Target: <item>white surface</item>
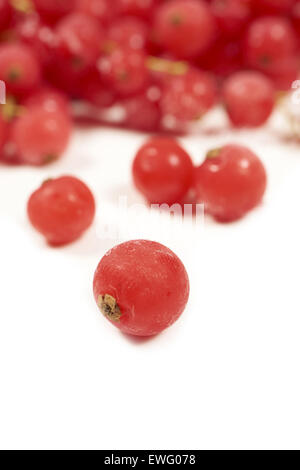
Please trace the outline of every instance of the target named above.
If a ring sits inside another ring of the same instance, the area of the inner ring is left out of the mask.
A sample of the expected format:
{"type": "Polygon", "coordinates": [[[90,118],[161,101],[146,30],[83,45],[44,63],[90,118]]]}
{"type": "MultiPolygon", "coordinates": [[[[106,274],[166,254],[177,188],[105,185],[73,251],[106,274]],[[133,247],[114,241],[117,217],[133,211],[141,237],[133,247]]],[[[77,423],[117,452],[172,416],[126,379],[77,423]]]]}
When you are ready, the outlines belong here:
{"type": "Polygon", "coordinates": [[[119,333],[98,312],[92,294],[92,279],[96,265],[106,250],[119,242],[99,239],[99,231],[105,222],[118,223],[116,208],[119,195],[128,196],[130,204],[142,201],[131,185],[130,162],[144,135],[101,129],[78,132],[67,155],[60,162],[45,168],[0,168],[0,227],[1,231],[0,258],[0,448],[194,449],[265,448],[299,448],[300,395],[299,364],[300,350],[299,253],[300,145],[281,140],[272,127],[257,132],[228,133],[226,129],[182,139],[196,161],[200,163],[206,150],[230,141],[248,144],[262,157],[269,174],[269,185],[264,204],[238,224],[218,225],[209,220],[195,232],[189,224],[167,236],[156,227],[151,227],[138,219],[129,224],[128,238],[151,237],[169,246],[183,259],[190,277],[191,291],[189,305],[181,318],[173,327],[151,340],[133,340],[119,333]],[[27,223],[25,207],[28,196],[47,177],[69,173],[79,176],[90,185],[97,199],[98,208],[96,225],[80,241],[65,248],[50,250],[27,223]]]}

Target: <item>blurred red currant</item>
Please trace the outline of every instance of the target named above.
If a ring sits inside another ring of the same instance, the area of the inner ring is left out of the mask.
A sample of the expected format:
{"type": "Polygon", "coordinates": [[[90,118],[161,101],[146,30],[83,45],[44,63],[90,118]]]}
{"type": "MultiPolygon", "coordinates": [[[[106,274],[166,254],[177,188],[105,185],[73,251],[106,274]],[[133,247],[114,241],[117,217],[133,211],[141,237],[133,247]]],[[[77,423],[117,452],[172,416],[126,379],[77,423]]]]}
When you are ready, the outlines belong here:
{"type": "Polygon", "coordinates": [[[123,243],[108,251],[99,263],[95,273],[93,285],[94,296],[98,306],[105,317],[114,325],[126,334],[141,336],[149,336],[157,334],[173,324],[183,312],[189,298],[189,281],[187,273],[180,259],[168,248],[156,242],[144,240],[136,240],[123,243]]]}
{"type": "Polygon", "coordinates": [[[221,222],[230,222],[238,219],[257,206],[261,201],[266,189],[267,179],[266,172],[262,163],[258,157],[248,148],[237,145],[227,145],[209,152],[206,159],[202,165],[196,169],[195,180],[195,185],[199,202],[204,203],[206,212],[211,215],[217,220],[221,222]]]}
{"type": "Polygon", "coordinates": [[[68,99],[66,95],[58,90],[47,86],[43,86],[34,93],[27,97],[23,104],[27,108],[39,107],[44,109],[49,112],[54,112],[58,110],[63,111],[66,115],[70,115],[70,111],[71,111],[68,99]]]}
{"type": "Polygon", "coordinates": [[[58,52],[62,60],[67,60],[69,64],[75,71],[84,69],[94,64],[100,53],[101,49],[101,45],[103,38],[103,32],[97,21],[91,16],[78,12],[74,12],[64,17],[58,24],[56,28],[56,32],[58,41],[58,52]]]}
{"type": "Polygon", "coordinates": [[[228,37],[238,36],[241,32],[249,20],[251,16],[251,11],[248,4],[247,0],[212,0],[211,5],[212,12],[216,20],[218,27],[222,34],[228,37]]]}
{"type": "Polygon", "coordinates": [[[183,123],[199,119],[215,104],[217,93],[216,84],[211,74],[195,69],[191,69],[180,75],[171,75],[166,81],[161,100],[161,107],[163,115],[171,116],[183,123]]]}
{"type": "Polygon", "coordinates": [[[104,80],[118,93],[122,95],[128,95],[139,92],[147,86],[149,75],[146,66],[146,57],[143,51],[139,51],[121,47],[118,47],[110,53],[102,57],[98,64],[99,71],[101,72],[104,80]]]}
{"type": "Polygon", "coordinates": [[[32,14],[30,15],[26,15],[23,20],[18,22],[16,26],[16,30],[17,36],[23,44],[25,44],[31,48],[40,62],[42,66],[47,66],[51,63],[56,43],[56,37],[51,27],[42,23],[37,15],[32,14]]]}
{"type": "Polygon", "coordinates": [[[34,192],[29,199],[27,209],[29,219],[34,228],[44,236],[49,244],[53,246],[58,246],[70,243],[77,239],[89,228],[93,221],[95,213],[95,203],[94,198],[89,188],[80,180],[71,176],[64,176],[56,179],[50,179],[43,183],[41,187],[34,192]]]}
{"type": "Polygon", "coordinates": [[[143,131],[154,132],[158,130],[160,125],[161,115],[158,104],[147,97],[147,93],[143,93],[135,96],[129,97],[125,99],[121,103],[125,111],[125,119],[123,123],[126,127],[143,131]]]}
{"type": "Polygon", "coordinates": [[[272,73],[278,67],[284,66],[286,58],[294,55],[296,48],[296,40],[294,31],[291,25],[287,19],[279,17],[263,17],[255,20],[250,26],[246,35],[245,42],[245,59],[248,66],[259,69],[259,70],[272,73]]]}
{"type": "Polygon", "coordinates": [[[134,182],[137,188],[151,204],[172,204],[180,202],[191,187],[193,180],[193,173],[194,169],[192,161],[188,154],[175,140],[167,138],[153,138],[144,144],[139,150],[134,160],[132,169],[134,182]]]}
{"type": "Polygon", "coordinates": [[[21,156],[23,163],[34,165],[42,165],[56,160],[65,150],[69,142],[71,131],[71,122],[69,117],[66,113],[59,109],[49,112],[43,107],[39,106],[29,108],[13,123],[12,134],[12,139],[17,149],[18,154],[21,156]]]}
{"type": "Polygon", "coordinates": [[[133,49],[143,49],[145,48],[148,36],[148,26],[141,20],[137,18],[129,17],[122,18],[118,18],[110,24],[107,34],[109,40],[116,42],[120,45],[126,47],[133,49]]]}
{"type": "Polygon", "coordinates": [[[255,127],[260,126],[265,123],[271,114],[275,103],[275,92],[273,84],[269,79],[259,72],[249,71],[241,71],[229,77],[225,83],[223,90],[223,97],[226,110],[231,121],[236,127],[244,126],[255,127]]]}
{"type": "Polygon", "coordinates": [[[80,89],[78,89],[77,98],[83,99],[96,106],[100,108],[106,108],[110,107],[115,103],[116,99],[116,92],[103,81],[100,71],[95,67],[91,67],[87,72],[80,80],[80,89]]]}
{"type": "Polygon", "coordinates": [[[39,63],[35,56],[30,48],[22,44],[6,43],[0,45],[0,79],[6,83],[7,90],[13,94],[22,95],[31,91],[40,84],[41,76],[41,72],[39,63]]]}
{"type": "Polygon", "coordinates": [[[161,5],[156,11],[154,25],[154,35],[163,48],[180,58],[193,58],[205,51],[211,43],[214,37],[215,31],[215,24],[214,19],[208,5],[201,0],[172,0],[161,5]]]}

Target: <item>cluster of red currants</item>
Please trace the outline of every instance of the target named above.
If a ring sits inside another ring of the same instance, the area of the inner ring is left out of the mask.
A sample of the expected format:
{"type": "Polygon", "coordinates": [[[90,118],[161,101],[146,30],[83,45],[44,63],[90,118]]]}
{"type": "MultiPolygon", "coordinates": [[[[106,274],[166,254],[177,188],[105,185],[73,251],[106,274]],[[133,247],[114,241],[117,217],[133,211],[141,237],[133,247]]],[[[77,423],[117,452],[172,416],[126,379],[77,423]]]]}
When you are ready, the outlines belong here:
{"type": "Polygon", "coordinates": [[[116,104],[121,110],[118,125],[154,132],[165,130],[186,131],[191,123],[200,118],[218,102],[223,102],[232,125],[256,127],[265,123],[274,108],[276,90],[288,89],[298,75],[299,63],[300,2],[294,0],[65,0],[0,0],[0,79],[5,82],[7,89],[7,104],[1,106],[0,121],[0,153],[2,161],[13,163],[44,164],[57,158],[66,148],[71,132],[72,122],[71,115],[82,118],[81,109],[85,118],[107,119],[107,110],[116,104]]]}

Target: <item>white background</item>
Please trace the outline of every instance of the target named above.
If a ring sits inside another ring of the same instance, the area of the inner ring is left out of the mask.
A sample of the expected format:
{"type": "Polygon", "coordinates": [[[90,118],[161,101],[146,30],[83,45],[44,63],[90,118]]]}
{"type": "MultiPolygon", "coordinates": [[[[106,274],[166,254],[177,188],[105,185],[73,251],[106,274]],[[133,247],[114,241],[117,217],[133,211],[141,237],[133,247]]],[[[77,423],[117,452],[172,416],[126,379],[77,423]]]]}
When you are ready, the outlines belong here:
{"type": "Polygon", "coordinates": [[[221,126],[212,133],[208,124],[201,135],[181,139],[196,163],[200,163],[208,149],[230,141],[248,144],[264,160],[269,176],[269,184],[264,204],[239,223],[220,225],[208,220],[196,230],[187,222],[184,227],[167,234],[151,223],[151,218],[130,220],[127,238],[149,237],[166,244],[178,254],[185,264],[191,280],[191,293],[188,307],[178,322],[168,330],[153,339],[141,340],[126,337],[106,321],[98,311],[92,295],[92,278],[97,264],[107,249],[122,240],[102,240],[98,233],[105,223],[118,224],[118,196],[127,196],[129,205],[142,200],[132,187],[130,167],[135,151],[145,139],[143,135],[106,129],[82,130],[77,132],[67,153],[59,162],[44,168],[0,168],[0,448],[69,449],[187,449],[300,448],[300,389],[299,370],[300,348],[299,254],[300,146],[280,136],[281,123],[273,123],[268,128],[253,132],[230,132],[221,126]],[[28,224],[25,208],[28,196],[46,177],[72,173],[88,183],[96,196],[98,209],[95,225],[81,240],[65,248],[50,249],[28,224]]]}

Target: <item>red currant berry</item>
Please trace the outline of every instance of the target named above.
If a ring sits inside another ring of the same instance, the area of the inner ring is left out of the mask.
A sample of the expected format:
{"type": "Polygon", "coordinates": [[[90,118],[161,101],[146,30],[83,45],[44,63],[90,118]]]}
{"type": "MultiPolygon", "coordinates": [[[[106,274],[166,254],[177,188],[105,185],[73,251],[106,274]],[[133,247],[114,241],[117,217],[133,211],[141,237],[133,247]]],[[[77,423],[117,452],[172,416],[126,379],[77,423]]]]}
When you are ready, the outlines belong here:
{"type": "Polygon", "coordinates": [[[108,39],[119,44],[121,46],[127,47],[133,49],[139,50],[140,49],[144,49],[146,45],[148,34],[148,27],[143,21],[136,18],[128,17],[122,18],[117,18],[110,26],[107,33],[108,39]]]}
{"type": "Polygon", "coordinates": [[[54,23],[61,17],[71,12],[75,8],[76,4],[76,0],[33,0],[34,5],[36,10],[43,19],[44,20],[50,23],[54,23]]]}
{"type": "Polygon", "coordinates": [[[71,111],[67,96],[63,93],[53,88],[44,86],[34,93],[27,97],[23,104],[27,108],[34,108],[39,107],[45,109],[45,111],[52,112],[59,110],[69,116],[71,111]]]}
{"type": "Polygon", "coordinates": [[[250,26],[246,35],[245,42],[245,57],[247,65],[260,70],[271,73],[283,64],[284,65],[286,58],[294,55],[296,48],[296,38],[292,27],[287,19],[278,17],[263,17],[255,20],[250,26]]]}
{"type": "Polygon", "coordinates": [[[157,2],[157,0],[115,0],[116,4],[116,9],[120,14],[125,15],[123,14],[142,17],[148,19],[151,14],[152,13],[157,2]]]}
{"type": "Polygon", "coordinates": [[[187,273],[180,259],[168,248],[158,243],[145,240],[135,240],[126,242],[116,246],[105,254],[96,270],[93,283],[94,297],[101,311],[108,320],[123,332],[130,335],[145,336],[155,335],[173,324],[183,312],[189,298],[189,281],[187,273]]]}
{"type": "Polygon", "coordinates": [[[228,37],[232,37],[238,35],[243,29],[249,20],[250,18],[251,12],[247,1],[243,0],[212,0],[211,5],[212,12],[215,18],[220,31],[224,35],[228,37]]]}
{"type": "Polygon", "coordinates": [[[99,71],[96,67],[92,67],[94,68],[89,69],[85,75],[80,79],[80,86],[77,94],[76,94],[79,99],[83,99],[99,108],[107,108],[113,106],[116,101],[116,94],[103,80],[99,71]]]}
{"type": "Polygon", "coordinates": [[[192,185],[194,169],[192,161],[188,154],[175,140],[167,138],[153,138],[144,144],[139,150],[134,160],[132,169],[134,182],[137,188],[151,204],[167,204],[171,205],[181,201],[192,185]]]}
{"type": "Polygon", "coordinates": [[[80,12],[74,12],[64,17],[58,24],[56,28],[56,31],[58,43],[58,53],[63,60],[67,60],[70,66],[75,70],[81,70],[94,64],[100,53],[101,49],[101,45],[103,38],[103,32],[95,18],[80,12]]]}
{"type": "Polygon", "coordinates": [[[18,22],[16,26],[16,30],[17,36],[22,43],[27,45],[32,49],[39,60],[42,66],[52,65],[51,62],[56,44],[56,37],[51,27],[42,23],[37,15],[32,14],[32,15],[25,16],[23,20],[18,22]]]}
{"type": "Polygon", "coordinates": [[[0,79],[6,83],[7,88],[12,94],[21,95],[29,92],[39,85],[41,78],[41,72],[39,64],[31,49],[25,45],[21,44],[14,44],[7,43],[0,45],[0,79]]]}
{"type": "Polygon", "coordinates": [[[171,76],[166,81],[161,100],[161,107],[163,115],[172,116],[179,122],[183,123],[199,119],[216,103],[217,91],[216,84],[211,74],[195,69],[191,69],[184,74],[171,76]]]}
{"type": "Polygon", "coordinates": [[[98,64],[98,68],[104,79],[113,89],[113,90],[121,95],[128,95],[136,93],[142,90],[147,86],[149,75],[146,66],[146,58],[144,52],[125,48],[118,47],[109,54],[100,59],[98,64]]]}
{"type": "Polygon", "coordinates": [[[123,124],[127,127],[138,130],[150,132],[154,132],[158,130],[160,126],[161,115],[158,104],[150,99],[149,98],[146,93],[130,97],[129,97],[122,101],[122,105],[125,111],[125,120],[123,124]]]}
{"type": "Polygon", "coordinates": [[[49,244],[53,246],[58,246],[67,244],[72,242],[79,238],[91,225],[93,221],[95,213],[95,203],[94,198],[90,190],[83,182],[76,178],[71,176],[64,176],[56,179],[50,179],[43,183],[41,187],[34,192],[29,199],[27,208],[29,219],[34,228],[44,236],[49,244]]]}
{"type": "Polygon", "coordinates": [[[71,122],[69,116],[59,108],[51,112],[42,107],[31,107],[13,123],[12,134],[12,140],[16,146],[18,152],[21,156],[23,163],[34,165],[42,165],[56,160],[64,151],[68,145],[71,133],[71,122]]]}
{"type": "Polygon", "coordinates": [[[265,192],[267,180],[266,172],[262,163],[258,157],[251,151],[248,148],[237,145],[227,145],[219,149],[216,149],[208,153],[207,157],[203,164],[196,169],[195,178],[195,185],[199,202],[204,203],[206,212],[211,215],[217,220],[221,222],[230,222],[238,219],[257,206],[261,201],[265,192]]]}
{"type": "Polygon", "coordinates": [[[236,126],[256,127],[264,124],[271,114],[275,103],[275,92],[273,84],[269,79],[259,72],[246,72],[241,71],[229,77],[224,85],[223,92],[224,103],[229,117],[232,123],[236,126]]]}
{"type": "Polygon", "coordinates": [[[163,48],[180,58],[193,58],[205,51],[213,40],[215,32],[215,24],[214,19],[207,4],[200,0],[171,0],[158,8],[155,16],[154,29],[154,34],[157,39],[163,48]]]}
{"type": "Polygon", "coordinates": [[[256,12],[264,14],[277,14],[288,13],[291,9],[293,6],[295,2],[295,0],[251,0],[251,5],[254,9],[256,12]]]}
{"type": "Polygon", "coordinates": [[[113,18],[115,11],[114,13],[115,6],[111,0],[77,0],[77,6],[78,10],[90,15],[97,19],[101,24],[105,24],[109,22],[113,18]]]}

